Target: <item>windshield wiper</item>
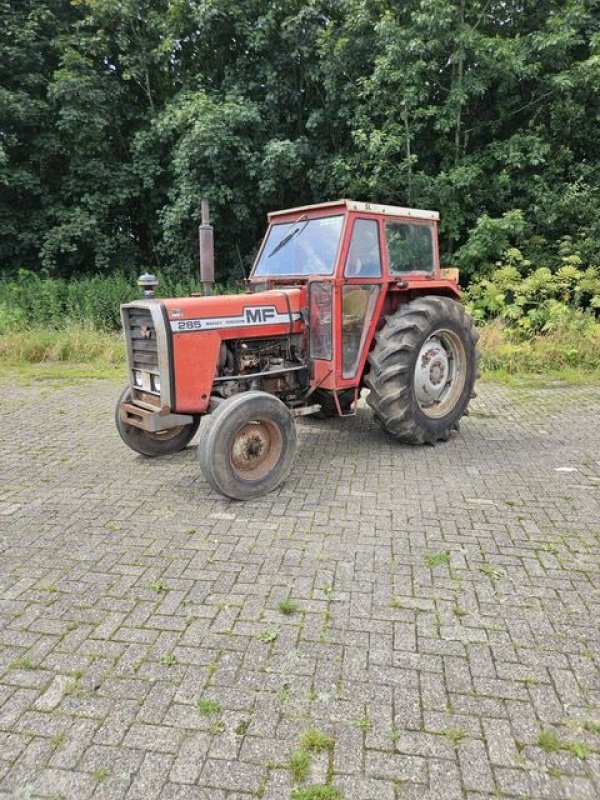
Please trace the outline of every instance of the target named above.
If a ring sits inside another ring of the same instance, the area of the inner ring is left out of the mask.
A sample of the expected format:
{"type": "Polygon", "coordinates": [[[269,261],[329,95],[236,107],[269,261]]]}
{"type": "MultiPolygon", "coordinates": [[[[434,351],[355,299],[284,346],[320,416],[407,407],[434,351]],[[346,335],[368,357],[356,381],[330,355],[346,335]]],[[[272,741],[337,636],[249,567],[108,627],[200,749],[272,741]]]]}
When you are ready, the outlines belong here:
{"type": "Polygon", "coordinates": [[[305,229],[308,223],[307,215],[304,214],[292,223],[293,226],[305,220],[305,224],[301,227],[295,227],[277,244],[267,256],[268,259],[273,256],[289,243],[291,240],[305,229]]]}

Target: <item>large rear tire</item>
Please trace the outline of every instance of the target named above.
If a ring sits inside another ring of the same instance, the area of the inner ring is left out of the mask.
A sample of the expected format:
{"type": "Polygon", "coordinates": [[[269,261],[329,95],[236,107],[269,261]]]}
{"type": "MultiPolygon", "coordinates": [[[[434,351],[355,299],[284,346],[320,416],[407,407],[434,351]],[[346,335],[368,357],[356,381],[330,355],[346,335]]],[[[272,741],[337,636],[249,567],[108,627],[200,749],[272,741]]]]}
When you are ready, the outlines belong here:
{"type": "Polygon", "coordinates": [[[466,413],[476,380],[478,354],[476,344],[479,336],[471,320],[460,303],[450,298],[432,296],[418,299],[399,308],[393,315],[389,316],[383,329],[377,334],[375,347],[369,355],[370,370],[365,382],[370,390],[367,400],[384,429],[400,441],[411,444],[431,444],[449,438],[453,430],[457,430],[460,418],[466,413]]]}
{"type": "Polygon", "coordinates": [[[294,462],[297,445],[295,421],[290,411],[278,397],[259,391],[247,391],[233,396],[221,402],[209,417],[205,428],[201,433],[198,451],[199,463],[205,479],[217,492],[236,500],[252,499],[272,491],[288,477],[294,462]]]}
{"type": "Polygon", "coordinates": [[[173,454],[185,448],[195,434],[200,423],[200,416],[195,417],[194,422],[189,424],[156,432],[148,432],[134,426],[127,425],[120,417],[120,405],[124,402],[131,403],[131,391],[128,386],[122,393],[117,402],[115,412],[115,423],[120,436],[127,446],[136,452],[149,457],[154,457],[173,454]]]}

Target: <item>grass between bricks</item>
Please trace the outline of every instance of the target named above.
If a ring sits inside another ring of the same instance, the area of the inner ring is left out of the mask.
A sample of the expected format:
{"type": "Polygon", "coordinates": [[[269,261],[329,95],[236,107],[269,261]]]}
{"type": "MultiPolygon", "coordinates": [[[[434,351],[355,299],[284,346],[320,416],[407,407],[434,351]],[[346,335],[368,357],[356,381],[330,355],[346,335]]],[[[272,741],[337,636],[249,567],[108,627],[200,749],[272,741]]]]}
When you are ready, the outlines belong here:
{"type": "MultiPolygon", "coordinates": [[[[332,752],[335,745],[334,739],[322,731],[313,727],[305,730],[302,734],[300,740],[300,748],[291,754],[288,765],[289,770],[295,783],[300,783],[304,781],[308,778],[312,761],[312,753],[317,752],[332,752]]],[[[306,789],[314,789],[319,787],[312,786],[306,789]]],[[[315,795],[316,798],[321,795],[315,795]]]]}
{"type": "Polygon", "coordinates": [[[207,716],[220,713],[221,712],[221,708],[220,704],[216,701],[208,698],[200,698],[198,701],[197,706],[199,713],[204,716],[207,716]]]}
{"type": "Polygon", "coordinates": [[[340,790],[335,787],[328,785],[313,785],[292,790],[291,800],[341,800],[342,796],[340,790]]]}
{"type": "Polygon", "coordinates": [[[299,608],[298,604],[290,598],[284,598],[278,605],[278,609],[282,614],[287,615],[291,615],[297,612],[299,608]]]}
{"type": "Polygon", "coordinates": [[[589,748],[584,742],[578,741],[573,741],[566,743],[562,742],[555,732],[549,730],[543,730],[540,734],[537,741],[538,745],[548,754],[555,754],[561,750],[569,752],[581,760],[586,760],[589,754],[589,748]]]}

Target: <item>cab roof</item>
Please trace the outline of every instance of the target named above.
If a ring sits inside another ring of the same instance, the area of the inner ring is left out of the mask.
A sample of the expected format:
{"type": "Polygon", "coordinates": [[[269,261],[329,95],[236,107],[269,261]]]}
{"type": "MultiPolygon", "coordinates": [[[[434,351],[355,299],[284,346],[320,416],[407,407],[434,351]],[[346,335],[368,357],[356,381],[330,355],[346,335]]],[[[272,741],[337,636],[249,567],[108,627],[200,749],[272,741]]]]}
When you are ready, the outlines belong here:
{"type": "Polygon", "coordinates": [[[268,219],[270,223],[274,218],[286,215],[313,211],[323,209],[331,209],[335,207],[344,207],[349,211],[401,217],[406,217],[424,220],[439,220],[439,212],[435,211],[368,203],[346,199],[345,199],[275,211],[268,214],[268,219]]]}

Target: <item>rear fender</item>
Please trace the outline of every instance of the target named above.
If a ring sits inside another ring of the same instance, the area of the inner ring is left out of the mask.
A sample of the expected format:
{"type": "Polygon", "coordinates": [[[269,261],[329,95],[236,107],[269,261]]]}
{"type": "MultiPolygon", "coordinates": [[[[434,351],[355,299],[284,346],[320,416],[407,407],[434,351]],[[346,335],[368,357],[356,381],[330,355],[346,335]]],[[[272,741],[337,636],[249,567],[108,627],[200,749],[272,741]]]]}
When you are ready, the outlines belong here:
{"type": "MultiPolygon", "coordinates": [[[[459,301],[461,296],[460,288],[455,281],[440,279],[442,280],[412,281],[406,286],[393,285],[387,289],[385,297],[376,325],[371,330],[371,337],[366,345],[367,353],[374,347],[376,333],[384,326],[386,317],[396,312],[399,307],[420,297],[433,296],[443,296],[459,301]]],[[[362,362],[361,381],[369,368],[368,357],[362,362]]]]}

